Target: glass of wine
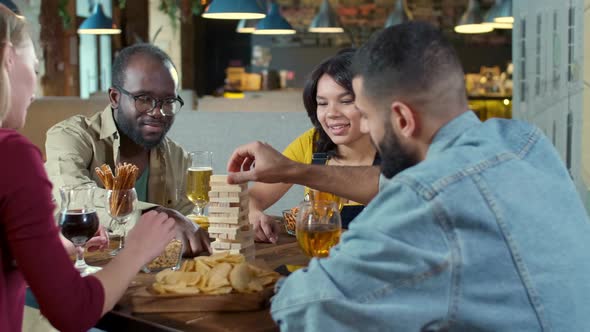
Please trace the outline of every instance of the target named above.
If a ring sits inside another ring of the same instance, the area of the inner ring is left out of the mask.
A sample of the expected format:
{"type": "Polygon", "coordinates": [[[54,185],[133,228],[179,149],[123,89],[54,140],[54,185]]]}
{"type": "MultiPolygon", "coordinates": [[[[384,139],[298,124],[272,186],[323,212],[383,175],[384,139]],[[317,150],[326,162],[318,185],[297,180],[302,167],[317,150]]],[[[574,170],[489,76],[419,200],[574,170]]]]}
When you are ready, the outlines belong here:
{"type": "Polygon", "coordinates": [[[94,194],[96,187],[93,183],[70,186],[64,186],[60,188],[61,201],[61,205],[59,217],[59,222],[62,234],[73,243],[77,250],[75,266],[81,274],[83,276],[97,272],[102,268],[87,265],[84,259],[84,246],[88,240],[95,235],[99,227],[99,220],[97,216],[94,201],[94,194]]]}
{"type": "Polygon", "coordinates": [[[196,151],[190,153],[191,165],[187,170],[186,181],[186,194],[189,200],[195,205],[194,214],[195,214],[194,219],[198,224],[206,229],[208,225],[208,220],[204,212],[209,202],[209,198],[208,194],[210,190],[210,178],[212,174],[212,152],[208,151],[196,151]]]}
{"type": "Polygon", "coordinates": [[[297,214],[296,235],[298,243],[305,254],[310,257],[317,257],[319,258],[328,256],[330,249],[338,243],[340,238],[342,228],[341,225],[341,219],[338,204],[332,201],[327,201],[317,200],[315,201],[304,202],[299,205],[299,210],[297,214]]]}
{"type": "Polygon", "coordinates": [[[120,240],[118,248],[108,253],[112,256],[116,255],[124,248],[124,244],[126,233],[126,225],[136,210],[136,205],[138,200],[136,191],[133,187],[132,189],[123,189],[107,190],[106,199],[106,203],[105,205],[108,213],[117,224],[117,225],[120,230],[120,240]]]}

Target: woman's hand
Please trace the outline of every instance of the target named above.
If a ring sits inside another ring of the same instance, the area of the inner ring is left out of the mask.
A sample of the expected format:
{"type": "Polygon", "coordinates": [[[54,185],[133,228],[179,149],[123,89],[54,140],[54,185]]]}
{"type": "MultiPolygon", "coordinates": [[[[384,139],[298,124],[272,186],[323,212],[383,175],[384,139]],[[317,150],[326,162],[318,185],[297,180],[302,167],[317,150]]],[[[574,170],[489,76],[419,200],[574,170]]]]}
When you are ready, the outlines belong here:
{"type": "MultiPolygon", "coordinates": [[[[109,243],[109,239],[106,230],[103,226],[99,226],[99,228],[95,234],[95,236],[89,240],[86,244],[88,251],[92,251],[101,250],[108,248],[109,243]]],[[[76,248],[72,242],[67,239],[60,233],[59,234],[60,238],[64,247],[69,255],[76,255],[76,248]]],[[[80,246],[77,251],[83,251],[84,249],[80,246]]]]}
{"type": "Polygon", "coordinates": [[[265,214],[261,211],[255,210],[251,210],[249,214],[249,221],[253,225],[256,236],[256,240],[260,242],[268,242],[275,243],[278,241],[279,227],[278,223],[270,216],[265,214]]]}

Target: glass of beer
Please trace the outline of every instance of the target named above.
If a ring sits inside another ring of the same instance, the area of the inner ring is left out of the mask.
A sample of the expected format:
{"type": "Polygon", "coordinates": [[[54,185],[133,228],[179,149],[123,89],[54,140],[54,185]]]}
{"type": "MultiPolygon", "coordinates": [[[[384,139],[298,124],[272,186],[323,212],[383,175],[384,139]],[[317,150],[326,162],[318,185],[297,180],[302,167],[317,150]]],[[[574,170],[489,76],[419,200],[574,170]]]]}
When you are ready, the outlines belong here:
{"type": "Polygon", "coordinates": [[[342,210],[343,205],[345,200],[336,195],[332,193],[327,192],[323,192],[313,189],[309,188],[309,190],[305,198],[306,201],[326,201],[333,202],[337,204],[339,210],[342,210]]]}
{"type": "Polygon", "coordinates": [[[94,194],[96,187],[93,183],[71,186],[64,186],[60,188],[60,194],[62,199],[59,217],[59,223],[63,236],[73,243],[77,250],[75,267],[83,276],[97,272],[102,268],[87,265],[84,258],[84,246],[88,240],[95,236],[99,227],[99,220],[97,216],[94,201],[94,194]]]}
{"type": "Polygon", "coordinates": [[[187,170],[186,187],[186,194],[188,198],[195,206],[194,212],[196,221],[198,224],[205,227],[208,223],[204,211],[209,202],[209,198],[208,194],[210,190],[210,178],[212,174],[212,152],[208,151],[196,151],[190,153],[191,165],[187,170]]]}
{"type": "Polygon", "coordinates": [[[338,243],[340,238],[342,228],[341,225],[341,219],[338,206],[335,202],[329,201],[312,201],[301,203],[297,214],[296,235],[298,243],[305,254],[310,257],[317,257],[319,258],[328,256],[330,249],[338,243]]]}

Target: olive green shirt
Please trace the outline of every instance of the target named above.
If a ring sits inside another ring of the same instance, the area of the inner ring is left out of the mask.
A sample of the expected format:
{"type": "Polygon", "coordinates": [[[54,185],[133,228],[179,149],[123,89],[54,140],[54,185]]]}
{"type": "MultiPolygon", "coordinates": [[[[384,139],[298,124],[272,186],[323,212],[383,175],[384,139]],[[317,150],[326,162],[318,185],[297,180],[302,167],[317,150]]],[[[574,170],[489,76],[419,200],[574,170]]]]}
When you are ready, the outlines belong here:
{"type": "MultiPolygon", "coordinates": [[[[110,219],[104,210],[106,192],[94,169],[106,163],[114,170],[119,158],[120,137],[113,116],[112,108],[108,106],[105,110],[90,117],[79,115],[74,116],[59,123],[50,128],[47,133],[46,146],[47,160],[45,166],[50,179],[53,184],[53,193],[59,207],[60,199],[59,188],[64,185],[73,185],[91,181],[96,183],[95,203],[102,225],[109,225],[110,219]]],[[[194,206],[183,193],[185,174],[190,162],[187,152],[167,136],[159,145],[151,150],[149,162],[149,177],[147,181],[147,202],[139,202],[137,208],[141,211],[158,205],[176,210],[185,215],[189,214],[194,206]]]]}

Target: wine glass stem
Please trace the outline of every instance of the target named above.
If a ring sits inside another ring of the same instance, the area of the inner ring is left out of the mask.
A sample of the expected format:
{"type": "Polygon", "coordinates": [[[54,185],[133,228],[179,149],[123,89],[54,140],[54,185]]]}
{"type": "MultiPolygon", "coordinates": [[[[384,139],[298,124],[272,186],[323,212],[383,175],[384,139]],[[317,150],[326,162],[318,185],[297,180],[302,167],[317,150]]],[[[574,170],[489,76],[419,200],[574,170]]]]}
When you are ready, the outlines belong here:
{"type": "Polygon", "coordinates": [[[119,245],[118,249],[119,248],[120,249],[124,248],[125,239],[126,235],[126,225],[123,225],[122,228],[123,228],[121,234],[119,245]]]}
{"type": "Polygon", "coordinates": [[[85,251],[83,246],[76,246],[76,257],[75,268],[79,270],[83,270],[88,266],[85,261],[84,256],[84,251],[85,251]]]}
{"type": "Polygon", "coordinates": [[[204,212],[204,207],[200,206],[201,205],[196,205],[194,210],[196,215],[199,216],[203,216],[204,212]]]}

